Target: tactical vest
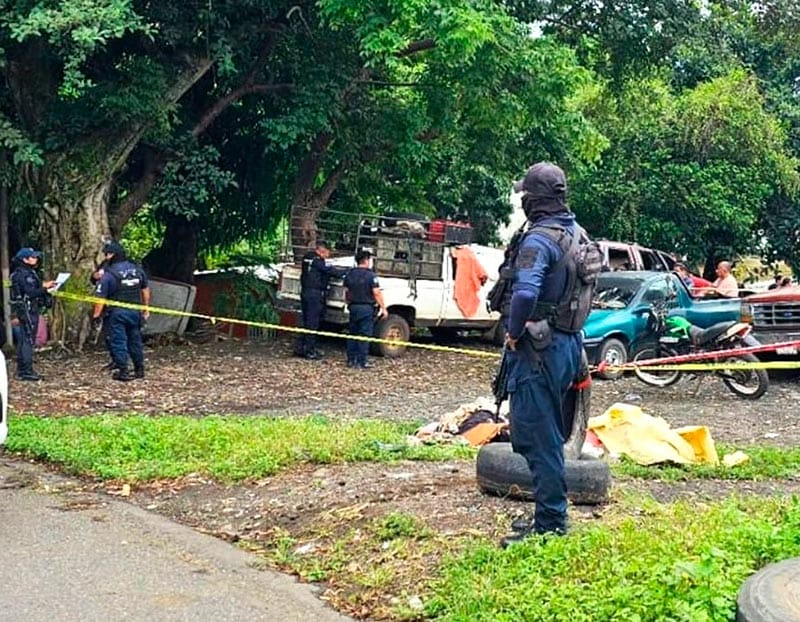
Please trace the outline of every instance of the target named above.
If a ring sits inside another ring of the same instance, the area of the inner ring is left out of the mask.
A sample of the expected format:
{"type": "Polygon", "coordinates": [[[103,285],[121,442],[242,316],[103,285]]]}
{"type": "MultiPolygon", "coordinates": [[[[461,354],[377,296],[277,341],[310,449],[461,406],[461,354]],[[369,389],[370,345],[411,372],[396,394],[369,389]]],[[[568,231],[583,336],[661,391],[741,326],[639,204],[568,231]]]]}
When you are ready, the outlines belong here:
{"type": "Polygon", "coordinates": [[[138,304],[141,304],[142,276],[138,268],[135,267],[127,268],[121,271],[114,269],[109,266],[104,269],[113,276],[117,284],[117,288],[109,298],[116,301],[138,304]]]}
{"type": "Polygon", "coordinates": [[[499,279],[487,297],[491,311],[500,311],[505,318],[509,316],[513,282],[517,271],[515,267],[517,255],[526,236],[535,231],[544,235],[557,244],[562,249],[562,257],[549,271],[554,273],[563,267],[567,270],[566,286],[560,299],[557,303],[536,302],[531,320],[547,319],[550,325],[563,332],[574,333],[581,330],[590,312],[597,279],[602,267],[602,253],[598,244],[590,239],[584,230],[577,225],[575,234],[571,235],[564,227],[552,224],[542,225],[535,225],[526,231],[527,224],[516,232],[507,249],[504,260],[499,272],[499,279]]]}

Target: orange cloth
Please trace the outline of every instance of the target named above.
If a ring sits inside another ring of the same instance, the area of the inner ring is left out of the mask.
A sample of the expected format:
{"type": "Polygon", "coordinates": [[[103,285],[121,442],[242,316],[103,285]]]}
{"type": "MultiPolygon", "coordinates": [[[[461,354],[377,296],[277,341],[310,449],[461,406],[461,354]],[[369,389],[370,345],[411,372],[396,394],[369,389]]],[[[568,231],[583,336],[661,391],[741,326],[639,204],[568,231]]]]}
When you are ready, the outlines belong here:
{"type": "Polygon", "coordinates": [[[489,276],[479,262],[474,252],[467,246],[455,247],[451,252],[457,263],[454,287],[454,298],[464,317],[472,317],[477,313],[480,303],[479,291],[489,276]]]}

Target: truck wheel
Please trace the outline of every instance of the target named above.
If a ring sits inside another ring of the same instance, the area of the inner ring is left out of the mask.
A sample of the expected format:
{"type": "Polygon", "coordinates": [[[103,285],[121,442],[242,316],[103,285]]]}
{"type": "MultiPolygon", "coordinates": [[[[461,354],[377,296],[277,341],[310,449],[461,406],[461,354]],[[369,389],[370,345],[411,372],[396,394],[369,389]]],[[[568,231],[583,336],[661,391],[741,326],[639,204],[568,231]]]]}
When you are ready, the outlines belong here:
{"type": "MultiPolygon", "coordinates": [[[[605,362],[610,365],[620,365],[626,363],[628,358],[626,345],[620,340],[616,338],[608,338],[601,343],[598,354],[598,363],[605,362]]],[[[620,370],[614,371],[609,370],[598,374],[601,378],[609,380],[617,379],[622,376],[624,372],[620,370]]]]}
{"type": "Polygon", "coordinates": [[[800,584],[800,558],[793,558],[766,566],[748,578],[738,592],[736,622],[800,622],[800,592],[797,588],[800,584]]]}
{"type": "MultiPolygon", "coordinates": [[[[531,473],[527,462],[521,455],[514,453],[509,442],[497,442],[484,445],[477,455],[476,469],[478,485],[482,491],[492,494],[525,500],[534,500],[531,473]]],[[[607,463],[599,459],[586,458],[584,459],[565,459],[565,473],[568,498],[575,504],[590,505],[607,502],[610,483],[610,471],[607,463]]]]}
{"type": "MultiPolygon", "coordinates": [[[[410,328],[407,322],[402,316],[394,314],[389,314],[386,318],[378,321],[375,330],[375,336],[380,339],[403,342],[408,342],[410,337],[410,328]]],[[[395,358],[401,356],[405,353],[407,347],[404,345],[396,345],[384,343],[377,344],[377,353],[382,356],[386,357],[395,358]]]]}

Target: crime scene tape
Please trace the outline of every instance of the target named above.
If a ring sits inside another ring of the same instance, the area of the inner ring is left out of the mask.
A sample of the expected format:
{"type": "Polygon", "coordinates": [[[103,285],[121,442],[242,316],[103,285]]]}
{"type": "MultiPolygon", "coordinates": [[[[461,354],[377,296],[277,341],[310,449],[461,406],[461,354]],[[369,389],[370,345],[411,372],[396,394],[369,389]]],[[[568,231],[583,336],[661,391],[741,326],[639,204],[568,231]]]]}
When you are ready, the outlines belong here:
{"type": "MultiPolygon", "coordinates": [[[[105,299],[100,297],[57,291],[54,297],[76,302],[118,307],[157,314],[196,318],[206,320],[213,324],[222,323],[235,324],[301,334],[311,334],[340,339],[348,339],[435,351],[461,354],[486,358],[500,358],[500,352],[479,350],[372,337],[356,336],[334,332],[307,329],[257,321],[210,315],[199,313],[105,299]]],[[[639,367],[646,367],[655,371],[710,371],[762,369],[800,369],[800,361],[757,361],[700,362],[740,356],[740,355],[770,352],[786,347],[800,348],[800,340],[787,342],[750,346],[727,350],[703,352],[631,362],[618,365],[601,364],[590,367],[590,372],[595,373],[602,370],[619,371],[630,371],[639,367]]]]}
{"type": "Polygon", "coordinates": [[[220,323],[235,324],[302,334],[312,334],[340,339],[347,339],[429,350],[478,356],[486,358],[500,358],[498,352],[410,342],[393,339],[384,339],[373,337],[357,336],[328,331],[306,329],[301,327],[293,327],[270,323],[197,313],[111,300],[99,297],[57,291],[53,294],[56,298],[92,304],[100,304],[163,315],[198,318],[209,321],[213,324],[220,323]]]}

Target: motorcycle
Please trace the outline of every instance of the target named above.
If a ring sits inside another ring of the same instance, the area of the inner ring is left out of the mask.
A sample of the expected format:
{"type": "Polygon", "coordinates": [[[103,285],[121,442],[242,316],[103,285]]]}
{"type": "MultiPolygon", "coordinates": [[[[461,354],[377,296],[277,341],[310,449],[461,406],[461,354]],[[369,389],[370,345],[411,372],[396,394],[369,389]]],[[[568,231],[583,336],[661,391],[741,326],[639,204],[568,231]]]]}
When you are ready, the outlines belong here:
{"type": "MultiPolygon", "coordinates": [[[[650,311],[648,337],[653,342],[640,348],[634,357],[633,362],[705,352],[713,352],[762,345],[750,334],[751,326],[746,323],[731,321],[717,323],[706,329],[699,328],[682,317],[669,315],[666,307],[654,305],[650,311]]],[[[767,391],[770,382],[765,369],[738,369],[736,364],[742,362],[755,363],[760,360],[751,352],[714,359],[710,362],[719,365],[731,363],[731,368],[714,369],[713,373],[721,378],[726,387],[741,398],[753,400],[758,399],[767,391]]],[[[665,387],[674,384],[686,373],[679,370],[660,370],[643,366],[634,368],[635,376],[641,381],[652,386],[665,387]]]]}

